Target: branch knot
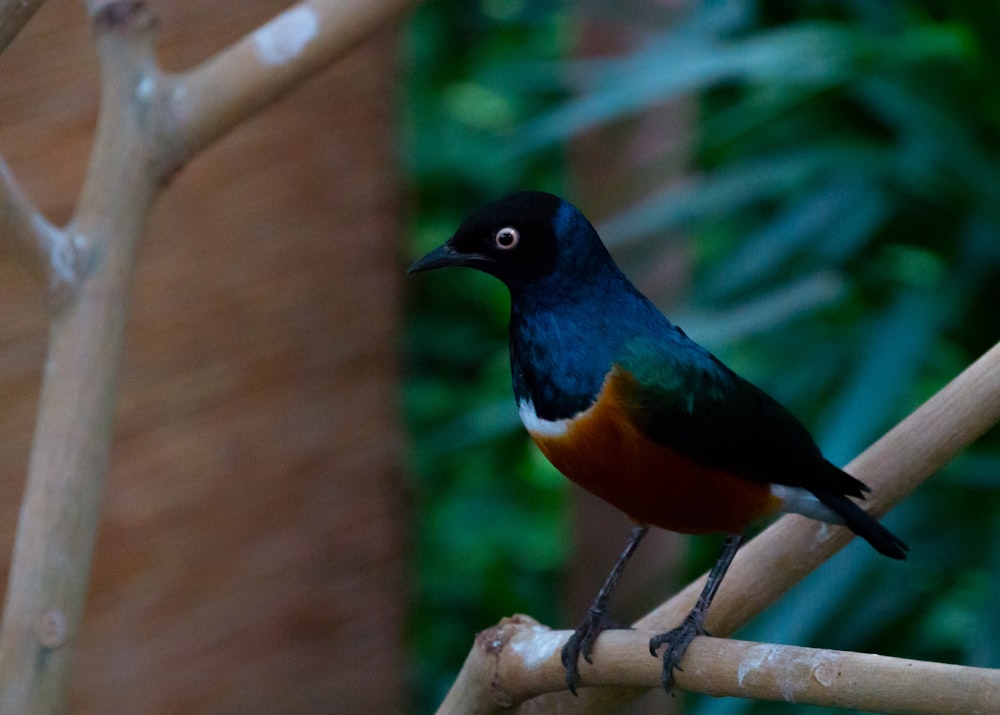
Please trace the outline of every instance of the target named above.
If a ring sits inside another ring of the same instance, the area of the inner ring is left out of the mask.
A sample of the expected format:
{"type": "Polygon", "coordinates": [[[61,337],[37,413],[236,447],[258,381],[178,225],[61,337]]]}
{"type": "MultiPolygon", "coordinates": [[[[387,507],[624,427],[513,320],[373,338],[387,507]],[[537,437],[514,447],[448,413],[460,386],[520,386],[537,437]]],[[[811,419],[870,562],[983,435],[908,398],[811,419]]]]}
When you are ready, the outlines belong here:
{"type": "Polygon", "coordinates": [[[144,30],[152,27],[156,24],[155,16],[146,8],[145,3],[140,0],[113,0],[102,5],[92,6],[92,21],[96,29],[100,31],[110,31],[118,29],[133,30],[144,30]]]}

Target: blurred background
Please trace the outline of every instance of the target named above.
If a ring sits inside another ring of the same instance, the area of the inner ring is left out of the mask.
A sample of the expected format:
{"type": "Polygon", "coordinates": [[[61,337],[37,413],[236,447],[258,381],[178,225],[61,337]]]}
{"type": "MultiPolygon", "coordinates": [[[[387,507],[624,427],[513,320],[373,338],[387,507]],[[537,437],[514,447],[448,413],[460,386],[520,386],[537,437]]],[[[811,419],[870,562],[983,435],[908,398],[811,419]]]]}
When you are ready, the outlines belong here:
{"type": "MultiPolygon", "coordinates": [[[[844,464],[998,340],[1000,317],[1000,4],[988,2],[665,0],[558,2],[428,0],[401,25],[384,31],[184,168],[155,207],[136,280],[113,457],[74,685],[72,712],[432,712],[448,689],[477,632],[518,611],[558,628],[576,625],[627,538],[627,519],[564,481],[527,442],[511,399],[506,344],[507,296],[500,283],[466,270],[405,278],[406,262],[443,242],[473,208],[511,190],[534,187],[566,195],[593,220],[625,271],[685,331],[801,416],[833,462],[844,464]]],[[[896,564],[855,542],[740,632],[738,637],[1000,668],[1000,434],[994,429],[890,514],[885,522],[912,546],[910,560],[896,564]]],[[[97,107],[96,61],[81,4],[50,1],[0,59],[0,149],[33,199],[58,223],[69,218],[84,170],[97,107]]],[[[0,241],[0,566],[6,567],[24,478],[46,336],[45,288],[0,241]]],[[[238,5],[155,2],[163,64],[178,70],[201,60],[288,6],[288,2],[249,0],[238,5]]],[[[636,618],[712,563],[722,540],[656,534],[627,573],[612,608],[622,623],[636,618]]],[[[820,713],[816,708],[651,692],[631,713],[820,713]]]]}

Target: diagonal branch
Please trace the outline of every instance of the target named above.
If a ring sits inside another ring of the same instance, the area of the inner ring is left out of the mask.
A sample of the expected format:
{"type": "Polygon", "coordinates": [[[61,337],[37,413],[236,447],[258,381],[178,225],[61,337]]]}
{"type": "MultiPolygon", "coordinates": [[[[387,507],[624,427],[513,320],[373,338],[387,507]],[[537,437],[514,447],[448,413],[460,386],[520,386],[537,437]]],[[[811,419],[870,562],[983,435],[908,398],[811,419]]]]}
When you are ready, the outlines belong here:
{"type": "Polygon", "coordinates": [[[183,158],[192,156],[260,108],[276,100],[320,69],[344,54],[375,29],[384,25],[417,4],[417,0],[355,0],[351,2],[339,2],[335,0],[311,0],[294,6],[192,70],[170,76],[173,86],[165,112],[176,122],[172,130],[183,149],[183,158]]]}
{"type": "Polygon", "coordinates": [[[0,54],[4,51],[43,3],[45,0],[0,0],[0,54]]]}
{"type": "Polygon", "coordinates": [[[48,222],[34,206],[20,188],[5,161],[0,155],[0,240],[8,240],[22,253],[29,257],[34,265],[39,268],[45,264],[55,267],[54,258],[62,253],[56,249],[64,238],[61,232],[48,222]]]}

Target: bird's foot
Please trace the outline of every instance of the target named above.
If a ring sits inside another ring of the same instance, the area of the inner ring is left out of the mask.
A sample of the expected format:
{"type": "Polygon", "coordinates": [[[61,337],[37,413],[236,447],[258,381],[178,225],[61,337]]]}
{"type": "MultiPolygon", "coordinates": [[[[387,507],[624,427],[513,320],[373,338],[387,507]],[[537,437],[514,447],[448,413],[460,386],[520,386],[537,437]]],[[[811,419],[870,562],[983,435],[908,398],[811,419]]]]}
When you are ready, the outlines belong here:
{"type": "Polygon", "coordinates": [[[694,638],[700,635],[709,635],[701,626],[702,618],[698,618],[695,613],[689,613],[681,625],[665,633],[650,638],[649,647],[650,652],[654,657],[658,657],[657,651],[662,647],[666,646],[662,656],[663,660],[663,667],[661,681],[665,691],[670,692],[674,684],[673,669],[682,670],[679,664],[684,654],[694,638]]]}
{"type": "Polygon", "coordinates": [[[615,627],[609,620],[604,612],[591,608],[583,621],[573,633],[563,647],[561,654],[561,661],[565,669],[566,679],[570,691],[576,696],[576,688],[579,683],[578,663],[581,656],[588,663],[592,663],[592,650],[597,637],[605,630],[615,627]]]}

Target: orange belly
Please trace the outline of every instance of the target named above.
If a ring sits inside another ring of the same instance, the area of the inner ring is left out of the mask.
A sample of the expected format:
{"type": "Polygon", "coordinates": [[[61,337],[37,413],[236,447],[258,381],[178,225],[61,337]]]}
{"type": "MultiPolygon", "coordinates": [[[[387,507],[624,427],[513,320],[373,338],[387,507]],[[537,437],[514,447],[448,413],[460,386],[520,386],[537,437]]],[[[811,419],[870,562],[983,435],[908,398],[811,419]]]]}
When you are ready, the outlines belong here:
{"type": "Polygon", "coordinates": [[[636,521],[683,533],[727,532],[740,534],[751,522],[780,510],[781,501],[770,492],[770,485],[750,481],[717,469],[705,467],[678,452],[648,439],[633,426],[615,385],[617,380],[631,378],[616,371],[608,380],[594,406],[571,421],[564,435],[550,436],[532,432],[531,437],[545,455],[566,477],[618,508],[636,521]]]}

